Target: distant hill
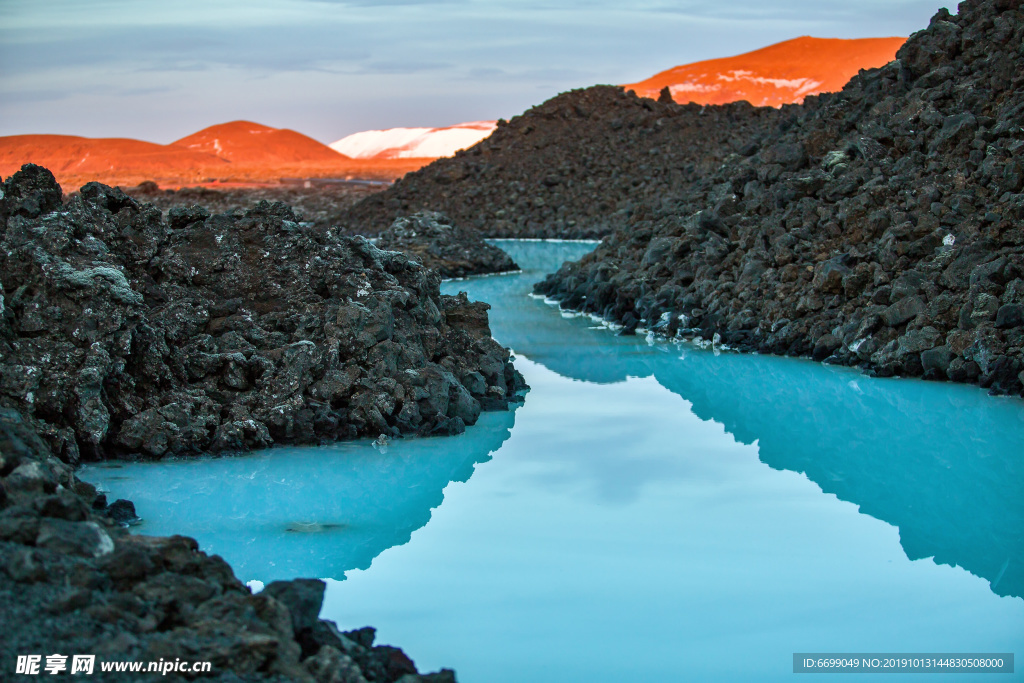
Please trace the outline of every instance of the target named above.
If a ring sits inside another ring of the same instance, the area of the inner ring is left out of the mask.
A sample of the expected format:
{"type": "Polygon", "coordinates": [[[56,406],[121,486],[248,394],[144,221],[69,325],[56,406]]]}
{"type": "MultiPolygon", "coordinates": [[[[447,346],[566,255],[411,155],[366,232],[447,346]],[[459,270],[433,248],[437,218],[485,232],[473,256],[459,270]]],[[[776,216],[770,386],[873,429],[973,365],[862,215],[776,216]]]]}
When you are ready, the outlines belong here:
{"type": "Polygon", "coordinates": [[[489,135],[496,127],[497,121],[474,121],[446,127],[434,128],[414,127],[364,131],[350,135],[330,144],[333,150],[354,158],[367,159],[425,158],[435,158],[451,156],[458,150],[470,147],[489,135]]]}
{"type": "Polygon", "coordinates": [[[90,138],[62,135],[21,135],[0,137],[0,177],[9,177],[25,163],[34,163],[50,168],[66,191],[74,191],[84,183],[95,180],[108,184],[130,186],[149,180],[169,188],[198,185],[246,184],[274,183],[284,178],[364,178],[392,180],[421,167],[425,160],[389,159],[352,159],[309,137],[288,129],[278,129],[247,121],[236,121],[209,127],[168,145],[123,138],[90,138]]]}
{"type": "Polygon", "coordinates": [[[124,138],[89,138],[73,136],[40,134],[0,137],[0,175],[7,177],[17,171],[24,163],[31,162],[47,167],[58,177],[70,175],[107,175],[113,172],[132,174],[136,173],[160,175],[179,172],[183,169],[222,169],[229,166],[229,162],[217,156],[200,151],[124,138]]]}
{"type": "Polygon", "coordinates": [[[907,39],[901,37],[850,39],[817,38],[804,36],[736,56],[702,61],[676,67],[659,73],[643,81],[622,86],[644,97],[657,98],[663,88],[668,87],[674,101],[678,103],[719,104],[745,100],[757,106],[780,106],[784,104],[802,102],[806,96],[839,91],[859,70],[879,67],[893,60],[896,52],[907,39]]]}
{"type": "Polygon", "coordinates": [[[211,126],[174,142],[171,145],[214,155],[239,165],[253,165],[319,163],[334,164],[349,157],[307,136],[289,129],[280,129],[242,120],[211,126]]]}

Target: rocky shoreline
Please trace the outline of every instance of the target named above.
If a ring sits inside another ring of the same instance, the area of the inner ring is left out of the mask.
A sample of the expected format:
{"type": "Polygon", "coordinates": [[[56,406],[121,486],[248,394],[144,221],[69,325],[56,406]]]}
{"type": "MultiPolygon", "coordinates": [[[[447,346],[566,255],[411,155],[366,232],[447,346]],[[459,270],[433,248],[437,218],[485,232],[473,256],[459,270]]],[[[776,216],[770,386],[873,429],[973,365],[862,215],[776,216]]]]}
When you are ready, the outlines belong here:
{"type": "Polygon", "coordinates": [[[109,506],[91,485],[76,478],[72,467],[58,458],[17,411],[0,407],[0,623],[7,625],[0,647],[4,678],[14,674],[19,656],[39,655],[37,673],[46,674],[47,657],[56,653],[65,656],[63,673],[70,673],[74,655],[94,655],[90,680],[314,681],[318,683],[455,683],[451,670],[422,675],[399,648],[375,645],[372,627],[341,633],[333,622],[318,620],[325,587],[323,581],[307,579],[271,583],[254,596],[222,558],[202,553],[193,539],[181,536],[165,538],[130,535],[121,521],[134,515],[130,504],[120,500],[109,506]],[[127,661],[158,664],[210,662],[209,673],[102,671],[103,663],[127,661]]]}
{"type": "Polygon", "coordinates": [[[977,384],[997,394],[1024,393],[1024,146],[1024,19],[1019,0],[968,0],[955,16],[941,9],[927,28],[911,37],[888,66],[859,73],[840,93],[820,95],[775,111],[742,104],[699,107],[642,99],[606,86],[564,94],[499,127],[493,136],[452,159],[440,160],[355,205],[348,213],[348,225],[369,225],[401,210],[438,209],[487,236],[606,237],[600,247],[576,264],[567,264],[536,287],[537,292],[559,300],[563,307],[593,313],[623,325],[627,334],[642,326],[664,336],[713,340],[740,350],[799,356],[859,367],[877,376],[912,376],[977,384]]]}
{"type": "Polygon", "coordinates": [[[79,462],[116,458],[158,458],[365,437],[461,433],[484,410],[507,410],[526,387],[505,349],[491,339],[485,304],[439,294],[440,275],[399,253],[379,250],[363,237],[348,237],[306,223],[287,205],[262,201],[248,211],[212,215],[200,206],[171,208],[165,221],[159,209],[139,203],[119,190],[92,182],[64,204],[61,189],[46,169],[29,165],[3,183],[0,210],[0,588],[0,622],[25,626],[3,642],[3,666],[14,667],[18,655],[60,652],[98,655],[99,660],[211,661],[216,680],[312,680],[338,683],[454,681],[452,672],[421,676],[400,649],[374,645],[372,628],[344,634],[318,618],[324,583],[304,580],[271,584],[254,597],[220,558],[201,553],[193,539],[131,536],[121,526],[135,514],[125,500],[111,504],[73,474],[79,462]]]}

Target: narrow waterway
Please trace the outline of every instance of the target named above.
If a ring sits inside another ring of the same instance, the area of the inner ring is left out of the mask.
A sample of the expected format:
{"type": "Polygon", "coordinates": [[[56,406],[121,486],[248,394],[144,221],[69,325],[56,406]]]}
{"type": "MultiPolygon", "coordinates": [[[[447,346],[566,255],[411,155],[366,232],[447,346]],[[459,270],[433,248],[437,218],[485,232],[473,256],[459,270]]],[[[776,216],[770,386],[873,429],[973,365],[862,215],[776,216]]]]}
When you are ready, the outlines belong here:
{"type": "Polygon", "coordinates": [[[445,289],[490,302],[493,336],[516,351],[518,367],[533,388],[515,412],[486,414],[461,437],[393,441],[385,450],[360,441],[319,448],[284,448],[238,457],[89,467],[81,474],[118,497],[132,498],[145,521],[139,533],[193,535],[205,550],[223,555],[245,581],[314,576],[330,580],[323,615],[345,628],[375,624],[381,641],[400,644],[423,671],[452,666],[462,683],[789,680],[794,652],[1021,652],[1024,637],[1024,401],[989,397],[976,388],[898,379],[870,379],[853,371],[800,360],[736,354],[616,334],[588,317],[571,316],[528,294],[533,282],[594,245],[502,241],[524,273],[445,283],[445,289]]]}

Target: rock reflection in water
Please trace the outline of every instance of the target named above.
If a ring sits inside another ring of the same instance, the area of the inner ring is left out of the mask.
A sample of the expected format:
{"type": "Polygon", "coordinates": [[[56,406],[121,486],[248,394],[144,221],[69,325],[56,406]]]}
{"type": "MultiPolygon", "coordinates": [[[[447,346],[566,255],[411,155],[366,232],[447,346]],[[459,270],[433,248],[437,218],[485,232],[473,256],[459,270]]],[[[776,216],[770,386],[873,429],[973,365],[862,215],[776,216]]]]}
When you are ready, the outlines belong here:
{"type": "Polygon", "coordinates": [[[432,510],[442,503],[447,484],[469,480],[477,464],[487,461],[508,437],[516,418],[513,411],[482,414],[478,424],[460,436],[389,441],[387,448],[374,448],[369,440],[312,448],[283,448],[236,456],[136,464],[128,467],[91,466],[82,473],[83,478],[107,488],[117,497],[131,498],[144,522],[132,531],[153,535],[187,534],[198,539],[203,550],[224,556],[241,579],[267,581],[299,577],[342,578],[348,569],[365,569],[382,550],[408,542],[413,532],[429,522],[432,510]]]}
{"type": "MultiPolygon", "coordinates": [[[[988,397],[978,388],[913,380],[868,378],[849,368],[829,368],[803,360],[734,354],[717,355],[688,345],[658,343],[654,354],[644,337],[614,337],[587,317],[566,321],[560,316],[539,316],[528,309],[546,305],[491,278],[466,283],[472,298],[493,302],[492,331],[499,341],[562,376],[602,384],[649,376],[689,402],[698,418],[720,422],[740,443],[758,443],[760,459],[771,467],[803,473],[825,491],[859,506],[861,511],[899,528],[901,544],[909,559],[933,558],[936,562],[961,567],[989,581],[997,595],[1024,596],[1024,403],[1017,399],[988,397]],[[573,326],[573,345],[565,345],[567,323],[573,326]]],[[[589,245],[568,243],[542,251],[532,242],[495,241],[536,279],[568,259],[587,253],[589,245]]]]}

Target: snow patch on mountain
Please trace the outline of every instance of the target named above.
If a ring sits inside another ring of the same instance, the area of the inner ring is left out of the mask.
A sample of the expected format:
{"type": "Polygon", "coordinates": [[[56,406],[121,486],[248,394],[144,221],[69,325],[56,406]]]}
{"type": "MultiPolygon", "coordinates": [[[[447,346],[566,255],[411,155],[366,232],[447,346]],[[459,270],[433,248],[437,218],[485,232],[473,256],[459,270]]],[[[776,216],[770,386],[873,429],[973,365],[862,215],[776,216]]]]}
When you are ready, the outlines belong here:
{"type": "Polygon", "coordinates": [[[470,147],[488,136],[496,127],[496,121],[474,121],[447,127],[435,128],[415,127],[365,131],[353,134],[334,142],[329,145],[334,150],[353,158],[365,159],[406,158],[435,158],[451,156],[458,150],[470,147]]]}

